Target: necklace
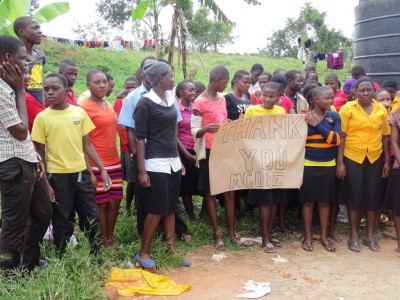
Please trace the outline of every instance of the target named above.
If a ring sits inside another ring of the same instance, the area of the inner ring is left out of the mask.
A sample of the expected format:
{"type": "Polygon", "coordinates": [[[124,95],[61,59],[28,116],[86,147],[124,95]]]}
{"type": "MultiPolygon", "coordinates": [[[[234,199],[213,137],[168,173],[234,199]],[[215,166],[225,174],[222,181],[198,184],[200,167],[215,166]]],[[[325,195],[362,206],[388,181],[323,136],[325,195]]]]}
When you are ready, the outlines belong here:
{"type": "Polygon", "coordinates": [[[319,120],[314,114],[312,109],[311,112],[311,113],[315,120],[317,120],[318,124],[320,122],[324,119],[326,115],[326,110],[325,112],[321,118],[319,120]]]}
{"type": "Polygon", "coordinates": [[[219,99],[217,94],[214,98],[210,97],[210,96],[207,91],[206,89],[205,91],[204,91],[207,96],[207,98],[213,101],[215,101],[219,99]]]}

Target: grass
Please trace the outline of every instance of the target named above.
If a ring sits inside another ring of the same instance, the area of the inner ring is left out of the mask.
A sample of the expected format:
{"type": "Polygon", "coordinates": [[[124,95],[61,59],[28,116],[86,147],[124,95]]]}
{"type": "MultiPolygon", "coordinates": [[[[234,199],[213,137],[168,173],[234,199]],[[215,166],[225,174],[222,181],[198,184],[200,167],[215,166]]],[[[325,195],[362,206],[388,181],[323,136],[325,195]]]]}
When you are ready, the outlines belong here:
{"type": "MultiPolygon", "coordinates": [[[[59,259],[51,242],[43,242],[43,255],[48,263],[48,267],[31,275],[17,273],[13,276],[6,278],[0,272],[0,300],[17,299],[106,299],[105,291],[102,287],[109,274],[111,267],[116,266],[127,267],[127,260],[133,262],[133,256],[139,250],[140,239],[136,231],[136,221],[134,216],[125,216],[124,201],[121,206],[121,212],[115,228],[115,238],[117,245],[113,251],[103,250],[100,255],[105,263],[99,265],[96,258],[89,256],[88,243],[82,233],[77,229],[76,233],[79,243],[78,247],[69,249],[63,258],[59,259]]],[[[72,59],[76,62],[79,68],[79,74],[75,89],[78,95],[86,89],[85,82],[85,76],[88,71],[95,68],[99,68],[111,73],[116,82],[115,93],[108,99],[113,101],[117,93],[122,90],[125,78],[135,73],[143,58],[154,53],[140,51],[127,53],[123,52],[111,53],[104,49],[86,49],[64,44],[49,43],[39,46],[45,52],[47,58],[44,73],[57,72],[60,61],[67,58],[72,59]]],[[[154,239],[152,246],[152,256],[155,260],[161,272],[180,266],[180,260],[189,251],[205,245],[212,245],[212,229],[207,221],[189,221],[184,214],[194,242],[190,244],[177,240],[177,256],[171,258],[166,255],[167,251],[165,243],[159,238],[154,239]]],[[[249,70],[254,63],[262,63],[266,71],[271,72],[277,68],[292,69],[300,69],[299,61],[285,58],[278,59],[261,56],[251,56],[216,54],[201,54],[208,70],[217,65],[225,65],[232,76],[235,71],[240,69],[249,70]]],[[[241,233],[241,236],[259,236],[258,210],[254,210],[253,217],[244,216],[236,226],[236,231],[241,233]]],[[[207,83],[207,73],[203,69],[199,59],[195,54],[189,53],[189,71],[196,71],[196,80],[207,83]]],[[[288,220],[290,227],[301,231],[301,220],[296,216],[289,215],[288,220]]],[[[322,62],[316,66],[320,76],[322,82],[324,75],[332,71],[326,69],[326,65],[322,62]]],[[[225,219],[223,210],[219,208],[219,220],[223,234],[225,219]]],[[[335,71],[342,82],[349,77],[345,70],[335,71]]],[[[176,83],[183,79],[179,65],[175,65],[176,77],[176,83]]],[[[228,249],[235,250],[235,246],[227,242],[228,249]]],[[[197,207],[196,214],[200,213],[197,207]]],[[[199,198],[196,202],[201,203],[199,198]]]]}

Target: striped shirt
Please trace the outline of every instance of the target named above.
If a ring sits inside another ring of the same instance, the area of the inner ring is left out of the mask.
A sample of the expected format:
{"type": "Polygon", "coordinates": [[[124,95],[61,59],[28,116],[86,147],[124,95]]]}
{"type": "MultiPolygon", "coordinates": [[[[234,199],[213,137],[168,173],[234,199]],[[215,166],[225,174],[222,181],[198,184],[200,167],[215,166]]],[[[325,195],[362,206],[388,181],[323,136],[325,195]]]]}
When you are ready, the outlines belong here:
{"type": "Polygon", "coordinates": [[[16,96],[14,90],[4,81],[0,77],[0,162],[2,162],[15,157],[22,159],[29,162],[38,162],[35,150],[32,142],[28,133],[27,139],[20,141],[13,137],[8,128],[21,123],[16,106],[16,96]]]}

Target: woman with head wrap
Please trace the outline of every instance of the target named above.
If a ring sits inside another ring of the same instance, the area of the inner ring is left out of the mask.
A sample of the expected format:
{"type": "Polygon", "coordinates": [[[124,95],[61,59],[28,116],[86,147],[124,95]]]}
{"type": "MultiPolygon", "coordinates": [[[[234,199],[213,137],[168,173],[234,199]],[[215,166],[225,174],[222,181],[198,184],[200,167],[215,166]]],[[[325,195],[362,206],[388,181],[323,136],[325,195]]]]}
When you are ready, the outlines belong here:
{"type": "Polygon", "coordinates": [[[177,148],[176,122],[181,118],[174,96],[171,91],[174,87],[173,71],[169,65],[163,62],[157,62],[146,69],[145,74],[153,88],[138,101],[134,114],[136,136],[137,140],[138,178],[142,191],[142,204],[147,215],[145,220],[141,248],[135,259],[144,268],[155,268],[155,263],[150,257],[150,247],[153,236],[160,221],[162,221],[170,255],[175,253],[174,237],[175,233],[175,212],[177,211],[182,167],[177,148]]]}

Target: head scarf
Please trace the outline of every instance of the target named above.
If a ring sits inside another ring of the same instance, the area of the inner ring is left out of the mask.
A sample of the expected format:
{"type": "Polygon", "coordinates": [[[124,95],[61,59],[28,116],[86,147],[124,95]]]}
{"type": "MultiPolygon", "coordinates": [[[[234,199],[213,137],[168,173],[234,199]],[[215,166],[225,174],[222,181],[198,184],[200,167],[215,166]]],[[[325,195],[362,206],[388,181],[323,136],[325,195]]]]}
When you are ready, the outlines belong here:
{"type": "Polygon", "coordinates": [[[168,71],[170,67],[167,63],[162,62],[158,62],[153,64],[145,70],[145,74],[147,79],[152,86],[154,86],[158,81],[160,77],[160,76],[165,75],[168,71]]]}
{"type": "Polygon", "coordinates": [[[355,79],[350,79],[348,80],[344,83],[343,90],[350,90],[352,86],[353,85],[358,81],[355,79]]]}

